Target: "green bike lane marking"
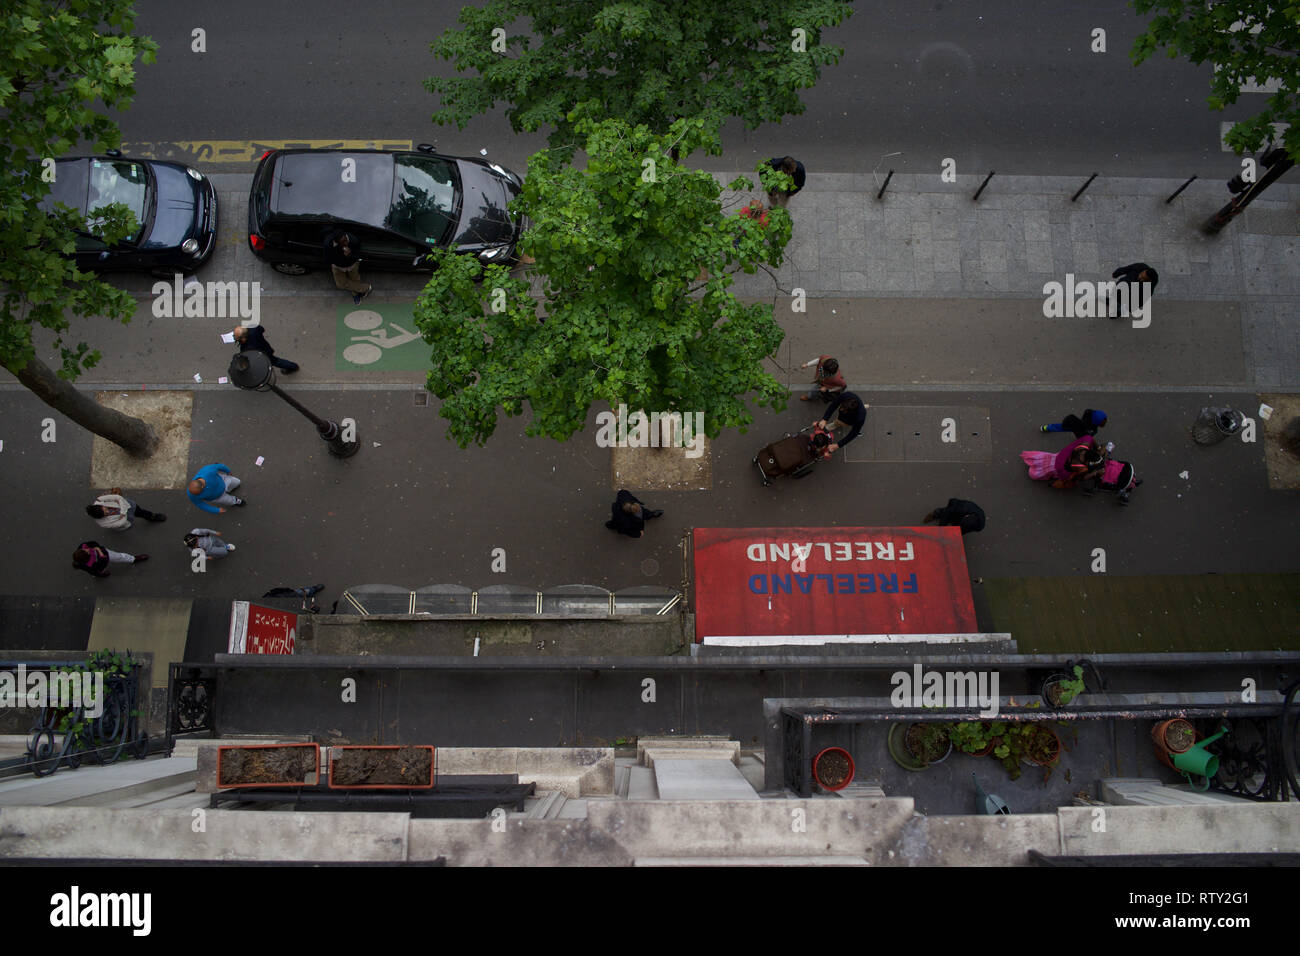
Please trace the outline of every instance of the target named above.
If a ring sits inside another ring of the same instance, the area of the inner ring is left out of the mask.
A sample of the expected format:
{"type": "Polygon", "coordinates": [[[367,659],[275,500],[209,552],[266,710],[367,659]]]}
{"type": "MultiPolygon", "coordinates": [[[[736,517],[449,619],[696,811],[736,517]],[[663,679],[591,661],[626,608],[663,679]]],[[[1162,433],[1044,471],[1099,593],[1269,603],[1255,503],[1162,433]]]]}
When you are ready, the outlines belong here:
{"type": "Polygon", "coordinates": [[[346,304],[338,307],[336,326],[336,370],[376,369],[406,371],[429,370],[431,347],[423,341],[415,325],[411,305],[363,304],[359,305],[346,304]]]}

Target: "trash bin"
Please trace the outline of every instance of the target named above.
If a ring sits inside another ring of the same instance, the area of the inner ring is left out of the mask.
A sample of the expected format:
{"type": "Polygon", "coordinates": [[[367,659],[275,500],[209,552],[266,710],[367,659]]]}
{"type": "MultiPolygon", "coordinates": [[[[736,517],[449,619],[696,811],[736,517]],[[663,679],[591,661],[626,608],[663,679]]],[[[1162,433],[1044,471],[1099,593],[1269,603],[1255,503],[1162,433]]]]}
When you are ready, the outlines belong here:
{"type": "Polygon", "coordinates": [[[1192,427],[1192,435],[1195,442],[1202,445],[1210,445],[1220,442],[1239,431],[1244,421],[1244,414],[1229,407],[1204,407],[1192,427]]]}

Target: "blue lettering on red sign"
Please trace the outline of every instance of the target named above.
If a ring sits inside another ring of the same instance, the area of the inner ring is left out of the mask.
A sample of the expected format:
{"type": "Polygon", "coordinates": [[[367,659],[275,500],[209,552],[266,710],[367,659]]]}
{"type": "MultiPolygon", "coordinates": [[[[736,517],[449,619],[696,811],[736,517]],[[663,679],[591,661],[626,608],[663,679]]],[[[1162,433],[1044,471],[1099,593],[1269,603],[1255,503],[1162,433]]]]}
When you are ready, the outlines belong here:
{"type": "Polygon", "coordinates": [[[912,573],[903,577],[900,588],[899,574],[894,573],[860,574],[774,574],[770,575],[758,574],[750,576],[748,584],[750,591],[755,594],[793,594],[795,586],[801,594],[812,594],[815,581],[818,585],[816,593],[823,593],[821,586],[824,582],[825,594],[918,593],[916,573],[912,573]]]}

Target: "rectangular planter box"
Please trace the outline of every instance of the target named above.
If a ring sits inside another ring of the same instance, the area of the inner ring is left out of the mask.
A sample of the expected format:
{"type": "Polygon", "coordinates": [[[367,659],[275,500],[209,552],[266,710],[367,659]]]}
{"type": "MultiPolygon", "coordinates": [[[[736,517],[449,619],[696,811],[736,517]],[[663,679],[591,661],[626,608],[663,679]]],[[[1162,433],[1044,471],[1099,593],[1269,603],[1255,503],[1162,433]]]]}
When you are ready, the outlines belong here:
{"type": "Polygon", "coordinates": [[[431,745],[342,745],[330,747],[328,771],[328,786],[332,789],[360,790],[383,789],[428,789],[434,786],[436,771],[436,749],[431,745]],[[369,751],[384,754],[402,750],[416,750],[427,751],[429,760],[427,776],[422,773],[418,780],[414,779],[409,782],[391,783],[337,783],[339,756],[345,752],[369,751]]]}
{"type": "Polygon", "coordinates": [[[217,764],[217,789],[225,789],[239,787],[263,787],[316,786],[320,780],[320,745],[315,743],[302,744],[242,745],[222,745],[218,747],[217,764]],[[270,750],[310,752],[312,759],[312,766],[310,771],[314,779],[304,782],[304,778],[254,782],[242,782],[226,781],[223,776],[228,770],[234,752],[261,752],[270,750]]]}

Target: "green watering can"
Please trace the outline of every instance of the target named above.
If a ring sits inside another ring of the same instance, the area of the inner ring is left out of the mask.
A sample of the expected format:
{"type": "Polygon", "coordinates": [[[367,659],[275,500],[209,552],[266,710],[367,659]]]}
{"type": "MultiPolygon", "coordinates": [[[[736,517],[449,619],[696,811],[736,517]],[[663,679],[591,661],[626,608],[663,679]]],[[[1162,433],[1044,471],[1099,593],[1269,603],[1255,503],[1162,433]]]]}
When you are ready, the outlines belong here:
{"type": "Polygon", "coordinates": [[[1218,733],[1195,744],[1183,753],[1169,754],[1176,769],[1188,776],[1190,782],[1191,775],[1199,775],[1205,777],[1205,786],[1197,789],[1208,790],[1210,779],[1214,777],[1219,767],[1219,757],[1208,752],[1207,746],[1228,733],[1228,727],[1222,727],[1218,733]]]}

